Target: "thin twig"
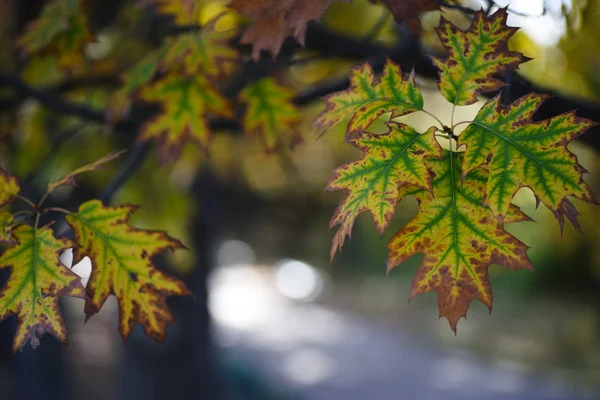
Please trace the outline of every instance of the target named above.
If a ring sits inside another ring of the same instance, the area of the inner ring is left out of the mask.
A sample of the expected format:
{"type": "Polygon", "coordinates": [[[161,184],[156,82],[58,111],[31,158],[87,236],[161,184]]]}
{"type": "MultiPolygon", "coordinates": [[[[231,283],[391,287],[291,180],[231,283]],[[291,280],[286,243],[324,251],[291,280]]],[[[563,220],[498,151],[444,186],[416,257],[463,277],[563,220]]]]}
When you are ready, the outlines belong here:
{"type": "Polygon", "coordinates": [[[37,205],[33,202],[27,198],[21,195],[17,195],[17,197],[16,198],[24,202],[30,206],[34,211],[37,211],[38,209],[37,205]]]}

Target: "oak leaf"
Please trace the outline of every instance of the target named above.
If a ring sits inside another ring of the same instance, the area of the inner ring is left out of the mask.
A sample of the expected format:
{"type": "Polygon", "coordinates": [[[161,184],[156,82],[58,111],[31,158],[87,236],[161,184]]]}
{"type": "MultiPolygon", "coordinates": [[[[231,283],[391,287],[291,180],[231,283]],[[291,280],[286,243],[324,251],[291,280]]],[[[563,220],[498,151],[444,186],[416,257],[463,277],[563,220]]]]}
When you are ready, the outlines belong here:
{"type": "Polygon", "coordinates": [[[46,54],[52,54],[56,56],[59,67],[68,71],[72,70],[84,61],[83,47],[94,40],[88,28],[86,19],[80,9],[80,0],[54,0],[47,3],[40,16],[28,25],[24,34],[18,39],[17,43],[24,55],[28,56],[35,53],[46,54]]]}
{"type": "Polygon", "coordinates": [[[115,294],[119,305],[119,331],[126,342],[137,322],[141,324],[147,336],[159,342],[165,339],[167,325],[174,321],[166,302],[167,296],[191,294],[183,282],[160,271],[153,264],[152,257],[168,249],[176,249],[185,247],[179,242],[163,232],[138,229],[129,225],[128,220],[137,207],[129,206],[105,207],[99,200],[93,200],[80,205],[78,212],[66,216],[67,223],[73,228],[74,240],[77,245],[74,250],[74,263],[88,255],[92,263],[92,272],[86,288],[88,297],[84,309],[87,320],[99,311],[109,295],[115,294]]]}
{"type": "MultiPolygon", "coordinates": [[[[426,190],[405,186],[400,191],[399,198],[411,195],[416,197],[419,203],[419,213],[389,241],[388,272],[415,254],[424,253],[424,258],[412,282],[410,300],[419,294],[437,291],[440,315],[447,318],[451,328],[455,331],[459,319],[465,316],[472,299],[480,299],[491,311],[493,298],[488,272],[489,264],[498,264],[515,271],[533,268],[527,255],[527,246],[503,229],[493,216],[488,207],[483,206],[483,195],[487,179],[487,172],[479,168],[462,180],[461,172],[462,154],[445,151],[443,159],[429,158],[427,164],[435,175],[433,182],[433,195],[426,190]]],[[[507,211],[506,223],[528,221],[529,218],[512,204],[507,211]]]]}
{"type": "Polygon", "coordinates": [[[423,98],[420,90],[416,85],[414,71],[407,79],[403,76],[400,66],[387,59],[381,78],[376,79],[373,69],[369,63],[364,63],[353,68],[350,73],[350,88],[324,97],[326,108],[314,119],[313,128],[320,137],[343,119],[350,118],[347,129],[348,136],[366,130],[378,117],[385,113],[391,113],[390,119],[418,111],[423,110],[423,98]]]}
{"type": "Polygon", "coordinates": [[[188,77],[177,75],[169,75],[143,88],[140,94],[140,98],[148,102],[158,103],[162,109],[157,115],[146,122],[141,129],[139,139],[141,141],[147,141],[153,139],[157,141],[159,156],[162,161],[168,161],[176,157],[181,151],[186,140],[192,140],[208,151],[211,134],[208,117],[211,115],[229,118],[233,117],[232,108],[228,100],[215,89],[208,78],[201,74],[197,74],[192,77],[188,77]]]}
{"type": "MultiPolygon", "coordinates": [[[[307,23],[312,20],[320,20],[331,5],[335,0],[233,0],[229,5],[229,7],[248,17],[252,23],[242,36],[241,43],[253,44],[252,56],[254,60],[258,60],[262,50],[268,50],[275,58],[279,53],[286,36],[294,36],[303,46],[305,37],[307,23]]],[[[351,0],[336,0],[338,1],[351,2],[351,0]]]]}
{"type": "Polygon", "coordinates": [[[538,201],[542,202],[557,216],[562,230],[565,215],[578,228],[577,213],[574,207],[566,197],[571,196],[586,201],[596,203],[594,196],[582,177],[586,171],[578,162],[576,156],[568,150],[567,144],[597,123],[576,116],[574,112],[567,113],[541,121],[533,121],[532,117],[548,95],[529,94],[507,106],[503,106],[500,95],[488,101],[479,112],[474,120],[460,135],[459,140],[467,146],[463,168],[463,176],[467,176],[473,170],[483,165],[487,165],[490,172],[486,188],[485,204],[489,206],[501,224],[519,187],[528,187],[532,189],[538,201]]]}
{"type": "Polygon", "coordinates": [[[369,211],[380,234],[386,229],[396,210],[399,188],[405,184],[411,184],[430,191],[432,187],[432,176],[425,162],[428,157],[441,157],[443,151],[434,136],[435,128],[431,128],[427,133],[419,134],[410,126],[395,122],[388,122],[389,133],[378,135],[367,132],[360,133],[346,141],[364,152],[364,156],[361,160],[342,165],[335,170],[325,190],[348,190],[348,196],[340,203],[330,222],[330,228],[341,225],[334,237],[331,252],[331,260],[337,250],[342,248],[346,236],[350,236],[354,221],[362,212],[369,211]]]}
{"type": "Polygon", "coordinates": [[[279,84],[272,78],[263,78],[247,86],[240,94],[239,99],[247,105],[242,123],[245,133],[258,135],[262,136],[266,150],[271,152],[282,142],[287,142],[292,145],[302,140],[297,128],[301,120],[296,106],[292,103],[295,93],[279,84]]]}
{"type": "Polygon", "coordinates": [[[38,346],[41,336],[45,333],[50,333],[62,342],[66,344],[67,332],[57,303],[61,296],[85,298],[85,291],[78,276],[60,262],[59,255],[73,244],[67,239],[56,239],[49,227],[35,228],[25,225],[19,225],[12,231],[18,245],[5,251],[0,257],[0,269],[11,269],[8,281],[0,293],[0,321],[12,314],[18,318],[17,329],[13,344],[13,352],[21,348],[29,340],[34,348],[38,346]]]}
{"type": "Polygon", "coordinates": [[[476,102],[478,94],[497,90],[504,86],[505,82],[495,79],[493,75],[518,68],[519,64],[530,60],[521,53],[508,50],[508,41],[518,29],[506,26],[507,14],[507,9],[500,9],[488,17],[483,10],[476,12],[469,28],[464,32],[442,17],[440,24],[436,31],[449,55],[445,60],[433,57],[434,63],[440,72],[439,89],[446,99],[455,105],[468,105],[476,102]]]}
{"type": "Polygon", "coordinates": [[[163,71],[176,68],[182,70],[184,74],[190,76],[201,72],[208,77],[219,78],[229,73],[239,61],[239,52],[230,44],[237,34],[236,30],[218,31],[214,29],[214,23],[203,27],[202,31],[180,34],[164,43],[165,54],[159,61],[160,67],[163,71]]]}

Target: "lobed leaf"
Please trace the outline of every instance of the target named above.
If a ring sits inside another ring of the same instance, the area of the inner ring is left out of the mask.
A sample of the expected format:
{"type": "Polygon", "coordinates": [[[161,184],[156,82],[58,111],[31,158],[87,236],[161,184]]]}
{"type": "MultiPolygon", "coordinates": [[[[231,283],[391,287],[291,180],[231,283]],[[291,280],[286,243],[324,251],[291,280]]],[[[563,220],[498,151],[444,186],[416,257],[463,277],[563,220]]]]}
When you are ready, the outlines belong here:
{"type": "Polygon", "coordinates": [[[242,123],[246,134],[254,134],[262,136],[267,151],[272,151],[285,139],[293,145],[302,139],[297,129],[301,120],[296,106],[292,102],[295,92],[277,84],[273,78],[268,77],[259,80],[245,87],[240,94],[239,99],[246,104],[247,108],[242,123]]]}
{"type": "Polygon", "coordinates": [[[503,87],[505,83],[491,76],[516,68],[520,64],[530,59],[519,53],[508,50],[508,40],[519,29],[506,26],[507,14],[507,8],[501,8],[489,17],[483,10],[476,12],[468,30],[464,32],[442,17],[440,24],[436,31],[449,55],[445,60],[433,58],[434,63],[440,72],[439,89],[447,100],[456,105],[466,105],[476,103],[478,93],[494,91],[503,87]]]}
{"type": "Polygon", "coordinates": [[[232,118],[233,114],[229,101],[220,94],[203,74],[198,74],[193,77],[187,77],[175,75],[169,75],[142,89],[140,96],[143,100],[160,104],[161,112],[145,123],[141,129],[139,140],[144,142],[154,138],[158,143],[160,156],[163,161],[173,159],[181,152],[184,142],[189,139],[208,150],[211,135],[208,116],[213,115],[232,118]]]}
{"type": "Polygon", "coordinates": [[[369,211],[378,230],[382,235],[395,213],[399,188],[405,184],[411,184],[430,191],[432,187],[432,176],[425,162],[428,157],[441,157],[442,149],[435,139],[434,133],[437,128],[431,128],[424,134],[419,134],[410,126],[395,122],[388,122],[389,132],[380,136],[365,131],[347,141],[364,152],[364,157],[360,160],[343,165],[335,170],[326,190],[348,190],[348,195],[340,204],[330,222],[330,228],[341,225],[334,237],[331,254],[333,260],[336,250],[341,250],[346,236],[350,236],[354,221],[362,212],[369,211]]]}
{"type": "Polygon", "coordinates": [[[239,61],[239,52],[230,44],[238,33],[234,30],[224,31],[216,31],[212,25],[204,27],[202,31],[180,34],[165,43],[165,52],[164,56],[160,61],[160,67],[163,71],[170,69],[182,69],[185,75],[193,75],[198,73],[202,73],[209,77],[219,78],[223,76],[231,70],[239,61]]]}
{"type": "Polygon", "coordinates": [[[332,94],[324,98],[327,107],[315,118],[313,125],[318,135],[322,135],[343,119],[350,117],[347,130],[348,135],[364,131],[380,116],[385,113],[391,112],[390,119],[411,113],[416,111],[423,110],[423,99],[420,89],[416,86],[414,72],[407,78],[403,77],[400,66],[388,59],[385,64],[382,76],[378,81],[375,77],[375,73],[369,63],[364,63],[353,68],[350,73],[350,88],[346,90],[332,94]]]}
{"type": "MultiPolygon", "coordinates": [[[[234,0],[227,6],[250,18],[252,24],[244,33],[240,42],[253,45],[252,58],[258,61],[262,50],[268,50],[275,58],[279,53],[282,45],[287,36],[294,36],[303,46],[307,23],[312,20],[320,20],[331,5],[335,0],[234,0]]],[[[351,2],[351,0],[336,0],[338,1],[351,2]]]]}
{"type": "Polygon", "coordinates": [[[159,342],[165,339],[167,325],[174,321],[166,303],[166,297],[174,295],[186,295],[190,294],[184,283],[158,270],[152,262],[152,257],[168,249],[176,249],[185,247],[181,243],[163,232],[138,229],[129,225],[128,220],[136,208],[132,206],[107,207],[97,200],[92,200],[81,205],[77,213],[66,216],[67,223],[73,228],[74,240],[78,246],[74,250],[74,263],[86,256],[90,257],[92,264],[92,273],[86,289],[88,297],[84,310],[87,320],[99,311],[109,295],[115,294],[119,305],[119,331],[126,342],[137,322],[141,324],[147,336],[159,342]]]}
{"type": "MultiPolygon", "coordinates": [[[[482,169],[475,170],[461,182],[462,154],[445,151],[443,159],[428,158],[426,163],[435,175],[433,182],[433,195],[425,190],[406,186],[400,189],[399,198],[409,195],[415,196],[419,203],[419,213],[389,241],[388,272],[415,254],[422,252],[425,256],[412,282],[410,300],[419,294],[437,291],[440,315],[447,318],[451,328],[455,331],[459,319],[465,316],[472,299],[480,299],[491,311],[493,297],[488,274],[488,265],[497,264],[516,271],[533,268],[527,255],[527,246],[507,232],[496,221],[488,207],[483,206],[483,195],[488,173],[482,169]]],[[[511,205],[507,212],[506,223],[530,220],[518,207],[511,205]]]]}
{"type": "Polygon", "coordinates": [[[533,122],[532,118],[547,96],[534,94],[529,94],[504,108],[499,95],[489,100],[479,112],[473,122],[460,136],[460,142],[467,145],[462,171],[464,177],[480,166],[487,165],[490,172],[486,188],[485,203],[502,224],[514,196],[520,187],[528,187],[532,189],[538,201],[542,201],[557,217],[562,229],[565,215],[578,228],[577,213],[567,197],[572,196],[588,202],[596,202],[590,189],[583,179],[584,168],[578,164],[576,156],[569,151],[567,146],[570,141],[582,134],[596,123],[576,116],[574,112],[564,114],[542,121],[533,122]]]}
{"type": "Polygon", "coordinates": [[[85,298],[85,292],[79,277],[60,262],[59,255],[73,244],[67,239],[56,239],[48,227],[36,229],[26,225],[19,225],[12,231],[18,245],[5,251],[0,257],[0,269],[11,269],[8,281],[0,293],[0,320],[14,314],[17,318],[17,329],[13,344],[13,353],[22,348],[29,339],[33,348],[38,347],[40,338],[46,333],[50,333],[62,342],[66,344],[67,332],[58,305],[59,297],[66,296],[85,298]]]}
{"type": "Polygon", "coordinates": [[[86,19],[80,11],[81,0],[54,0],[49,2],[42,11],[41,15],[28,25],[24,34],[17,40],[17,44],[21,49],[24,55],[28,56],[35,53],[52,54],[56,56],[59,67],[68,71],[80,64],[83,60],[83,47],[92,41],[92,36],[88,28],[86,19]]]}

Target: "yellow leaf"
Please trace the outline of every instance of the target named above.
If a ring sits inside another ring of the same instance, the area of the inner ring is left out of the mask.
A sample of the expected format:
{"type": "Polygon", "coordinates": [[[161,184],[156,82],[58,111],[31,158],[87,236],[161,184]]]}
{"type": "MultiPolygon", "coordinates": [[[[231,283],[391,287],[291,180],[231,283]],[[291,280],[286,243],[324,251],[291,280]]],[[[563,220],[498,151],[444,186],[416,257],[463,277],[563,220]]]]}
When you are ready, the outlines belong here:
{"type": "Polygon", "coordinates": [[[137,322],[141,324],[147,336],[159,342],[165,339],[167,325],[174,321],[166,303],[166,297],[174,295],[186,295],[191,294],[183,282],[160,271],[153,264],[152,257],[168,249],[184,248],[180,242],[170,237],[164,232],[138,229],[129,225],[127,221],[136,208],[132,206],[105,207],[99,200],[92,200],[81,205],[77,213],[70,214],[65,218],[74,231],[74,240],[78,246],[74,250],[74,263],[88,255],[92,262],[92,273],[86,289],[88,296],[85,307],[85,314],[88,319],[99,311],[109,295],[114,294],[117,298],[119,305],[119,330],[125,342],[128,338],[137,322]]]}
{"type": "Polygon", "coordinates": [[[7,283],[0,293],[0,320],[12,315],[16,315],[18,320],[16,335],[13,344],[13,351],[19,350],[29,339],[33,348],[39,344],[39,340],[44,333],[50,333],[62,342],[66,344],[67,332],[58,305],[59,297],[64,296],[84,298],[85,292],[79,277],[60,262],[59,255],[73,244],[67,239],[56,239],[51,230],[47,227],[36,229],[26,225],[20,225],[14,229],[13,234],[18,244],[4,252],[0,258],[0,269],[10,269],[11,273],[7,283]]]}

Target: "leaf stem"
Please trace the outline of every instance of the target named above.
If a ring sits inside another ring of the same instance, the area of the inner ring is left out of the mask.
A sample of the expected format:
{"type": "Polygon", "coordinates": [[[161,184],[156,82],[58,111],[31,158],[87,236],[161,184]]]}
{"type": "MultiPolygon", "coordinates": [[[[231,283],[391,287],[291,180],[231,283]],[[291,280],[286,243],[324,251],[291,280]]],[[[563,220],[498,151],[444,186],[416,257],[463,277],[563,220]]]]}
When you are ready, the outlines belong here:
{"type": "Polygon", "coordinates": [[[37,212],[38,210],[38,208],[35,203],[32,202],[32,201],[25,197],[21,195],[17,195],[17,197],[16,198],[24,202],[30,206],[31,208],[37,212]]]}
{"type": "Polygon", "coordinates": [[[15,221],[18,221],[20,216],[23,215],[27,216],[28,217],[23,219],[26,219],[31,218],[35,214],[33,211],[25,210],[21,210],[12,214],[15,221]]]}
{"type": "Polygon", "coordinates": [[[465,124],[470,124],[475,122],[473,121],[462,121],[455,124],[452,124],[452,130],[453,132],[455,128],[460,125],[465,124]]]}
{"type": "Polygon", "coordinates": [[[57,207],[50,207],[43,209],[43,212],[58,212],[63,213],[68,215],[72,214],[72,212],[63,208],[57,207]]]}
{"type": "Polygon", "coordinates": [[[436,116],[430,112],[429,111],[422,109],[424,110],[419,110],[426,114],[435,119],[440,125],[440,127],[444,127],[444,123],[436,116]]]}

